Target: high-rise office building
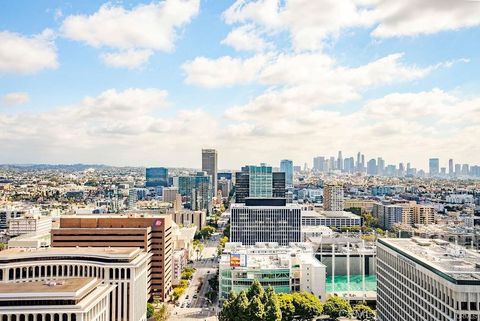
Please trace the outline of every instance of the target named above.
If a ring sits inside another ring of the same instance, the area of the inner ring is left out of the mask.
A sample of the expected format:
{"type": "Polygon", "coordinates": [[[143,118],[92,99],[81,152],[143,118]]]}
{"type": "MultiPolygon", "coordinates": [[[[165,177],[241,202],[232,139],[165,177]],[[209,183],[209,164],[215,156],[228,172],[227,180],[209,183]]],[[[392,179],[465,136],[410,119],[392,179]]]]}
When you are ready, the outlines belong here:
{"type": "Polygon", "coordinates": [[[301,242],[301,207],[292,205],[286,206],[286,200],[277,198],[276,199],[260,198],[247,198],[244,205],[236,204],[232,205],[231,214],[231,227],[230,238],[231,242],[240,242],[244,245],[254,245],[258,242],[276,242],[282,245],[287,245],[291,242],[301,242]]]}
{"type": "Polygon", "coordinates": [[[280,163],[280,172],[286,173],[285,174],[285,183],[287,188],[289,187],[293,187],[293,161],[291,160],[282,160],[280,163]]]}
{"type": "Polygon", "coordinates": [[[377,175],[378,173],[377,163],[375,159],[372,159],[368,161],[367,166],[367,174],[370,175],[377,175]]]}
{"type": "Polygon", "coordinates": [[[338,152],[337,165],[337,169],[341,171],[343,170],[343,162],[342,151],[340,151],[338,152]]]}
{"type": "Polygon", "coordinates": [[[382,321],[465,321],[480,320],[480,279],[478,278],[480,257],[478,253],[453,244],[440,240],[413,238],[384,239],[380,238],[377,243],[377,320],[382,321]]]}
{"type": "Polygon", "coordinates": [[[241,171],[236,173],[236,189],[235,193],[236,203],[244,203],[246,198],[251,197],[264,197],[268,198],[273,197],[285,197],[285,187],[286,181],[284,172],[273,172],[271,166],[266,166],[264,163],[259,166],[243,166],[241,171]]]}
{"type": "Polygon", "coordinates": [[[325,171],[325,157],[318,156],[313,159],[313,168],[314,170],[322,172],[325,171]]]}
{"type": "Polygon", "coordinates": [[[127,215],[98,215],[76,216],[61,216],[60,221],[60,227],[51,231],[51,243],[53,247],[138,247],[153,255],[148,270],[148,289],[151,295],[158,297],[163,301],[168,300],[172,287],[172,255],[173,251],[172,234],[172,220],[170,215],[132,214],[127,215]]]}
{"type": "Polygon", "coordinates": [[[430,159],[429,160],[429,176],[431,177],[435,177],[439,176],[440,171],[439,160],[438,158],[432,158],[430,159]]]}
{"type": "Polygon", "coordinates": [[[212,177],[212,181],[211,181],[213,193],[215,196],[218,190],[217,183],[217,174],[218,170],[217,166],[217,157],[218,159],[217,151],[214,149],[202,149],[202,170],[212,177]]]}
{"type": "Polygon", "coordinates": [[[213,193],[211,179],[212,181],[211,175],[209,175],[205,172],[197,172],[196,176],[180,176],[178,179],[178,187],[179,193],[187,198],[187,203],[192,210],[205,210],[210,213],[212,209],[212,203],[213,193]]]}
{"type": "Polygon", "coordinates": [[[168,186],[168,169],[163,167],[156,167],[154,168],[146,168],[146,181],[145,186],[148,187],[163,187],[168,186]]]}
{"type": "Polygon", "coordinates": [[[377,162],[377,174],[379,175],[383,175],[385,171],[385,161],[380,157],[378,157],[377,162]]]}
{"type": "Polygon", "coordinates": [[[333,185],[329,184],[324,186],[323,193],[323,204],[325,211],[344,211],[344,190],[342,185],[333,185]]]}
{"type": "Polygon", "coordinates": [[[449,159],[449,171],[448,173],[450,177],[453,177],[454,175],[454,163],[453,159],[449,159]]]}

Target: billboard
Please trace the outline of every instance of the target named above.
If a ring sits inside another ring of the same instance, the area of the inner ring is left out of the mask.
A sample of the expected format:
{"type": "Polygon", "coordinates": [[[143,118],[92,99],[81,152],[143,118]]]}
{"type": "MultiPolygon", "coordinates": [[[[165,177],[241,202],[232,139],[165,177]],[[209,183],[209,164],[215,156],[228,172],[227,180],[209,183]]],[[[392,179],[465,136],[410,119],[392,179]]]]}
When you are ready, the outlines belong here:
{"type": "Polygon", "coordinates": [[[247,264],[247,259],[245,254],[241,254],[231,253],[230,256],[230,266],[233,267],[245,267],[247,264]]]}

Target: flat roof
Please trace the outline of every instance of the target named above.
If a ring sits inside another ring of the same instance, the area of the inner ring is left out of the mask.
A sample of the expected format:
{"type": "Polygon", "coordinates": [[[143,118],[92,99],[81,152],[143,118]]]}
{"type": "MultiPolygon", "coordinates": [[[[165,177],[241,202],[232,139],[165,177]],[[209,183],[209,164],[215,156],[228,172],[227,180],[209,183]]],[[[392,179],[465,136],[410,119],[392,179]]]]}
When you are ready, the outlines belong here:
{"type": "Polygon", "coordinates": [[[450,281],[457,284],[461,284],[480,285],[480,254],[476,252],[469,250],[462,246],[456,245],[443,240],[418,238],[397,239],[389,239],[383,238],[378,240],[378,243],[385,246],[398,253],[417,264],[450,281]]]}
{"type": "Polygon", "coordinates": [[[51,293],[58,292],[76,292],[78,291],[90,283],[95,278],[68,278],[47,282],[49,281],[18,282],[20,283],[0,283],[0,293],[20,293],[43,292],[51,293]]]}
{"type": "Polygon", "coordinates": [[[302,217],[306,217],[333,218],[345,218],[360,219],[361,217],[353,213],[346,211],[334,211],[314,210],[302,210],[302,217]]]}
{"type": "Polygon", "coordinates": [[[99,258],[113,261],[118,260],[131,262],[144,253],[145,255],[149,254],[137,247],[50,247],[48,248],[10,248],[0,252],[0,261],[5,261],[19,259],[30,259],[34,257],[51,257],[76,256],[88,258],[99,258]]]}

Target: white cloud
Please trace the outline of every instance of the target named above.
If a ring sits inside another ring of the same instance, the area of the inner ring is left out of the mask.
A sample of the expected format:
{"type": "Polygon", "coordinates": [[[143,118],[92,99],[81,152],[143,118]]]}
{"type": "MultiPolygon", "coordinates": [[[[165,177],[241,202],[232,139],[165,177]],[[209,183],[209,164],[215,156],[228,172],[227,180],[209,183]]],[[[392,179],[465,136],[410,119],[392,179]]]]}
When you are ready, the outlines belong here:
{"type": "MultiPolygon", "coordinates": [[[[243,120],[247,117],[283,116],[287,117],[292,113],[321,107],[325,105],[344,103],[361,98],[361,94],[366,90],[375,87],[410,81],[424,77],[436,66],[422,68],[406,65],[401,62],[402,54],[391,54],[359,67],[346,67],[338,65],[332,58],[323,54],[306,54],[279,55],[268,60],[258,73],[257,80],[262,84],[275,86],[244,105],[233,107],[225,113],[230,118],[243,120]]],[[[218,82],[221,78],[215,78],[218,82]]]]}
{"type": "Polygon", "coordinates": [[[40,34],[29,37],[15,33],[6,31],[0,32],[0,74],[29,74],[37,72],[44,69],[55,69],[58,65],[56,49],[53,40],[53,34],[51,30],[47,29],[40,34]]]}
{"type": "Polygon", "coordinates": [[[167,115],[165,110],[169,105],[166,91],[154,88],[141,89],[133,88],[121,91],[114,89],[107,90],[96,96],[86,97],[80,101],[69,106],[58,107],[42,112],[23,111],[19,113],[0,113],[0,143],[3,151],[0,156],[0,163],[21,161],[28,162],[62,162],[71,163],[84,162],[104,163],[120,165],[131,164],[145,164],[154,165],[161,161],[182,166],[191,166],[191,161],[204,142],[215,141],[218,130],[216,124],[217,120],[201,109],[169,111],[167,115]],[[178,158],[179,153],[185,153],[185,157],[178,158]],[[178,146],[184,146],[184,150],[179,152],[178,146]]]}
{"type": "Polygon", "coordinates": [[[480,25],[480,1],[438,0],[425,0],[421,1],[411,0],[396,1],[390,0],[379,0],[375,7],[374,16],[379,23],[372,33],[375,37],[413,36],[421,34],[431,34],[448,30],[456,30],[480,25]]]}
{"type": "Polygon", "coordinates": [[[267,57],[263,55],[258,55],[244,60],[240,58],[233,58],[229,56],[221,57],[217,59],[210,59],[203,57],[198,57],[193,60],[182,65],[182,68],[186,74],[186,82],[192,84],[208,88],[212,88],[230,86],[237,84],[246,84],[253,81],[257,78],[258,74],[267,61],[267,57]]]}
{"type": "Polygon", "coordinates": [[[383,119],[387,118],[396,119],[401,118],[411,120],[417,120],[423,117],[435,118],[436,119],[443,117],[451,111],[461,111],[457,109],[455,110],[456,105],[459,101],[459,98],[451,94],[436,88],[430,91],[415,93],[395,93],[389,94],[381,98],[368,101],[363,108],[363,112],[371,117],[383,119]]]}
{"type": "Polygon", "coordinates": [[[123,67],[131,69],[137,68],[145,64],[149,59],[154,52],[151,50],[139,50],[131,49],[126,51],[121,52],[105,53],[101,54],[101,59],[106,65],[114,67],[123,67]]]}
{"type": "Polygon", "coordinates": [[[29,102],[29,97],[28,93],[24,92],[13,92],[11,93],[5,94],[1,99],[2,104],[6,106],[12,106],[24,104],[28,102],[29,102]]]}
{"type": "Polygon", "coordinates": [[[373,28],[372,36],[382,38],[400,36],[413,36],[421,34],[430,34],[448,30],[453,30],[480,25],[480,1],[436,0],[406,0],[402,1],[390,0],[326,0],[322,1],[300,0],[238,0],[223,13],[224,20],[228,24],[255,24],[257,33],[268,32],[278,33],[286,31],[290,34],[292,46],[295,50],[320,50],[329,39],[334,39],[346,30],[354,28],[373,28]]]}
{"type": "Polygon", "coordinates": [[[229,24],[242,23],[255,24],[264,32],[276,32],[289,31],[293,47],[298,50],[314,50],[319,49],[323,46],[323,42],[329,37],[338,35],[343,29],[361,26],[368,26],[372,23],[371,10],[354,0],[339,1],[333,0],[320,1],[300,0],[288,0],[284,1],[274,0],[260,0],[252,1],[238,0],[224,12],[224,21],[229,24]]]}
{"type": "Polygon", "coordinates": [[[255,29],[252,25],[244,25],[231,31],[221,43],[228,45],[232,47],[238,51],[253,51],[260,52],[266,49],[270,49],[274,46],[270,43],[268,43],[258,35],[255,29]]]}
{"type": "MultiPolygon", "coordinates": [[[[192,20],[199,13],[200,0],[166,0],[157,3],[141,4],[129,10],[110,3],[101,6],[99,10],[91,15],[74,15],[66,17],[62,25],[61,30],[66,37],[75,40],[84,42],[92,47],[106,47],[120,50],[137,49],[145,49],[168,52],[173,50],[178,36],[178,31],[192,20]]],[[[132,66],[131,62],[133,58],[129,58],[129,63],[125,63],[125,52],[106,55],[116,55],[116,59],[123,60],[117,65],[124,66],[132,66]]],[[[146,53],[144,50],[142,59],[138,58],[138,51],[135,62],[141,61],[145,62],[146,53]]],[[[107,63],[113,60],[108,58],[107,63]]]]}

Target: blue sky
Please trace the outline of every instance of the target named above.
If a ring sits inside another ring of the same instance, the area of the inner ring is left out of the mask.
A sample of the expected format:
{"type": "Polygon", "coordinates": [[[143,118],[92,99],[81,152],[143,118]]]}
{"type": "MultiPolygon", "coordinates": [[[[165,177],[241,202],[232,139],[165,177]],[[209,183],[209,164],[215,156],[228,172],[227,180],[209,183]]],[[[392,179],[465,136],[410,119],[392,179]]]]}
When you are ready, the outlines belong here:
{"type": "Polygon", "coordinates": [[[383,156],[389,163],[412,162],[413,166],[426,167],[428,157],[440,157],[444,167],[450,157],[461,163],[479,163],[480,105],[478,76],[480,69],[480,2],[444,0],[407,0],[399,4],[392,0],[346,0],[342,1],[270,0],[234,1],[166,0],[162,1],[74,1],[2,1],[0,7],[0,163],[72,163],[81,162],[132,165],[199,166],[201,147],[213,147],[219,150],[221,168],[237,168],[243,164],[265,162],[275,165],[285,157],[301,165],[319,155],[336,155],[339,149],[347,156],[363,151],[368,159],[383,156]]]}

